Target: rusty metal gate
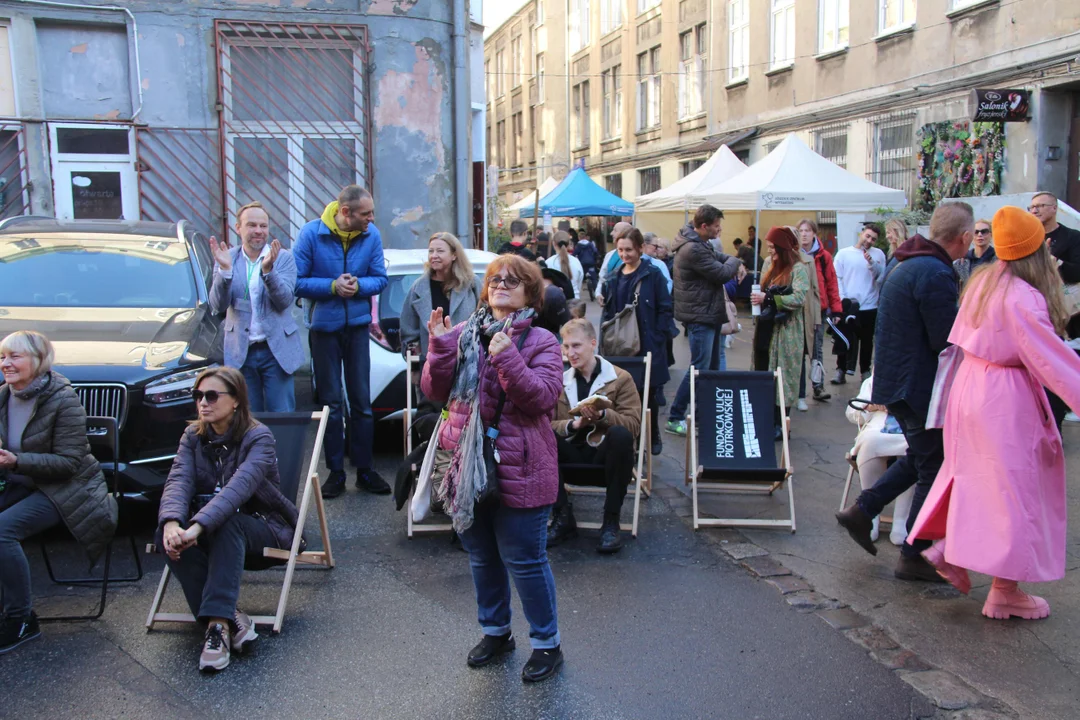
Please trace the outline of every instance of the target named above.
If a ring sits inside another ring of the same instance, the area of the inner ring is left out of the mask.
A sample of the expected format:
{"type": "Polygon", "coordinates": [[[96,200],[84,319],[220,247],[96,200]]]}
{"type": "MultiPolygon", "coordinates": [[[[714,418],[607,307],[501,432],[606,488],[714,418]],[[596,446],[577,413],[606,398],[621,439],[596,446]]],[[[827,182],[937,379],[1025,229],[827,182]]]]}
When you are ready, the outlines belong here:
{"type": "Polygon", "coordinates": [[[0,121],[0,219],[27,213],[30,208],[28,167],[25,128],[22,123],[0,121]]]}
{"type": "Polygon", "coordinates": [[[268,208],[273,235],[288,245],[305,222],[320,216],[326,203],[336,198],[341,187],[354,182],[370,188],[372,180],[368,34],[365,26],[217,20],[215,24],[218,73],[219,162],[222,208],[225,225],[235,225],[235,210],[256,199],[268,208]]]}

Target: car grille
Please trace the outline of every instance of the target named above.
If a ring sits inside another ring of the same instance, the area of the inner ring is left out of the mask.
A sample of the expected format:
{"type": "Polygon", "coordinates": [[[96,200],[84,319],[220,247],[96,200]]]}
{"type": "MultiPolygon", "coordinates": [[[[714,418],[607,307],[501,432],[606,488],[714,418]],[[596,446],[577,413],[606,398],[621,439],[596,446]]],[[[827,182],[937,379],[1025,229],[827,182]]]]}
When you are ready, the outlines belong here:
{"type": "Polygon", "coordinates": [[[80,399],[88,416],[103,417],[113,417],[117,422],[118,427],[122,427],[126,415],[127,403],[127,389],[124,385],[104,384],[73,384],[73,387],[80,399]]]}

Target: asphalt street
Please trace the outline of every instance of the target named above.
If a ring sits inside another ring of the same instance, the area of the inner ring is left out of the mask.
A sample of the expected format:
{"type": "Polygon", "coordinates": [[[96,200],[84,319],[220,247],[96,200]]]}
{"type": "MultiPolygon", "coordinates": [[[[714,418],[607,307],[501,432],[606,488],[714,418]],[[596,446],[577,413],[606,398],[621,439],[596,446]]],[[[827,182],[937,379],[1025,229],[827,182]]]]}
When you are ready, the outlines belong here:
{"type": "MultiPolygon", "coordinates": [[[[691,530],[682,475],[683,442],[669,435],[655,469],[656,494],[643,503],[640,535],[615,557],[595,554],[596,534],[584,530],[577,540],[551,551],[566,663],[559,677],[538,686],[523,685],[518,674],[528,656],[526,624],[515,599],[516,652],[491,668],[468,669],[464,655],[480,637],[467,558],[441,534],[407,539],[404,519],[389,499],[350,492],[327,503],[336,569],[299,569],[282,634],[262,637],[253,655],[235,659],[227,671],[211,677],[197,672],[200,634],[190,626],[162,626],[148,634],[143,626],[163,563],[151,556],[143,581],[111,590],[105,616],[96,622],[45,626],[44,637],[0,659],[4,690],[0,718],[143,717],[556,718],[901,718],[946,716],[897,671],[805,607],[739,565],[731,555],[732,542],[770,554],[806,580],[829,608],[849,605],[934,666],[951,671],[980,692],[1003,702],[1001,717],[1075,717],[1077,681],[1076,533],[1070,536],[1070,576],[1046,591],[1055,614],[1040,624],[992,623],[977,614],[985,582],[968,598],[891,579],[895,552],[884,539],[877,559],[856,548],[833,520],[854,428],[843,419],[842,398],[795,416],[792,431],[799,532],[691,530]]],[[[49,584],[35,547],[31,547],[38,610],[42,615],[89,608],[94,592],[49,584]]],[[[273,611],[283,572],[247,573],[240,606],[252,614],[273,611]]],[[[400,459],[398,427],[379,432],[378,469],[390,479],[400,459]]],[[[731,507],[762,517],[778,513],[787,501],[778,497],[735,501],[731,507]]],[[[747,367],[749,332],[743,332],[729,356],[732,368],[747,367]]],[[[578,519],[600,519],[600,498],[575,500],[578,519]]],[[[75,559],[75,548],[60,542],[51,547],[55,557],[75,559]]],[[[165,610],[184,610],[178,587],[172,587],[165,610]]],[[[678,369],[686,366],[685,338],[677,341],[678,369]]],[[[1067,446],[1080,444],[1080,431],[1068,430],[1067,446]]],[[[131,560],[118,551],[123,568],[131,560]]]]}

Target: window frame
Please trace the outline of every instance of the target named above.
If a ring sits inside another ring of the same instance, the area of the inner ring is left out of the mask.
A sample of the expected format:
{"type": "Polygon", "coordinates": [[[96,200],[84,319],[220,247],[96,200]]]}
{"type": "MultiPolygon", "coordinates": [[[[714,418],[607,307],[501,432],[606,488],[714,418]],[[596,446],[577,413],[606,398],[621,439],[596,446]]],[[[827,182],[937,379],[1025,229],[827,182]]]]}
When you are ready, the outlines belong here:
{"type": "Polygon", "coordinates": [[[878,36],[885,36],[909,29],[915,26],[917,14],[917,0],[878,0],[878,36]],[[899,4],[900,16],[899,21],[891,25],[886,25],[887,15],[891,3],[899,4]],[[909,2],[911,18],[906,17],[905,9],[909,2]]]}
{"type": "Polygon", "coordinates": [[[546,84],[545,77],[545,53],[541,52],[535,54],[535,76],[537,84],[537,105],[543,105],[544,101],[546,84]]]}
{"type": "Polygon", "coordinates": [[[516,89],[521,87],[523,79],[523,49],[522,36],[519,34],[511,39],[510,43],[511,65],[511,89],[516,89]]]}
{"type": "Polygon", "coordinates": [[[642,14],[660,5],[662,0],[637,0],[638,15],[642,14]]]}
{"type": "Polygon", "coordinates": [[[817,48],[818,54],[824,54],[842,51],[850,47],[850,0],[818,0],[818,17],[817,48]],[[834,10],[835,25],[827,29],[833,32],[835,40],[832,45],[826,45],[825,39],[826,27],[826,19],[825,10],[826,6],[832,6],[834,10]],[[843,40],[840,39],[843,33],[843,40]]]}
{"type": "Polygon", "coordinates": [[[769,67],[770,71],[788,68],[794,66],[795,56],[795,0],[770,0],[770,19],[769,30],[770,42],[769,67]],[[787,54],[778,58],[778,21],[781,17],[783,21],[783,38],[781,39],[787,54]]]}
{"type": "Polygon", "coordinates": [[[501,49],[496,51],[495,55],[496,65],[496,99],[501,98],[505,96],[506,88],[505,74],[506,70],[505,54],[505,50],[501,49]]]}
{"type": "Polygon", "coordinates": [[[678,107],[678,120],[683,121],[697,117],[705,113],[707,44],[706,23],[701,23],[679,34],[678,107]]]}
{"type": "Polygon", "coordinates": [[[622,26],[624,22],[623,12],[624,0],[599,0],[600,4],[600,36],[602,37],[614,31],[622,26]]]}
{"type": "Polygon", "coordinates": [[[658,191],[662,188],[662,184],[661,169],[659,165],[637,169],[638,179],[638,197],[658,191]],[[644,187],[647,174],[651,182],[653,173],[655,173],[655,188],[647,189],[644,187]]]}
{"type": "Polygon", "coordinates": [[[728,84],[735,84],[749,79],[749,0],[728,0],[728,84]],[[741,14],[736,16],[735,7],[741,8],[741,14]],[[740,36],[738,46],[734,41],[736,34],[740,36]],[[742,57],[736,59],[737,46],[742,57]]]}

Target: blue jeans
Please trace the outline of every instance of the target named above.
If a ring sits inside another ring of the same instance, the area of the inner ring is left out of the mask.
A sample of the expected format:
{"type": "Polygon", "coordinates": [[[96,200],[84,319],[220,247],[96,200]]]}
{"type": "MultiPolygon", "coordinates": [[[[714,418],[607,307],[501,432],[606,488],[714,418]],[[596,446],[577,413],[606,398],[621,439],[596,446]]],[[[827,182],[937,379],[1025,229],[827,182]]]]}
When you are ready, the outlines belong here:
{"type": "Polygon", "coordinates": [[[530,625],[530,639],[533,649],[547,649],[559,646],[561,642],[558,630],[555,584],[546,553],[547,525],[551,506],[523,509],[500,506],[493,509],[482,509],[477,512],[471,527],[460,535],[463,546],[469,553],[478,606],[478,620],[485,635],[505,635],[511,631],[511,610],[508,572],[512,575],[526,618],[530,625]]]}
{"type": "Polygon", "coordinates": [[[294,377],[284,371],[274,356],[266,342],[250,344],[244,364],[240,369],[245,379],[248,389],[250,407],[252,412],[294,412],[295,406],[294,377]]]}
{"type": "MultiPolygon", "coordinates": [[[[277,547],[278,541],[266,520],[243,513],[233,513],[225,523],[215,531],[200,535],[197,544],[183,551],[176,562],[166,555],[166,561],[171,571],[179,581],[192,614],[201,621],[216,618],[234,618],[246,556],[251,555],[261,558],[265,547],[277,547]]],[[[159,548],[164,548],[163,529],[158,529],[156,537],[159,548]]]]}
{"type": "Polygon", "coordinates": [[[0,495],[0,586],[4,595],[3,612],[10,617],[23,617],[29,614],[32,608],[30,567],[21,545],[22,541],[62,522],[62,518],[53,503],[40,491],[31,491],[22,486],[9,485],[0,495]]]}
{"type": "MultiPolygon", "coordinates": [[[[908,517],[907,530],[909,534],[943,463],[943,431],[939,429],[925,429],[923,420],[906,409],[906,404],[899,407],[889,406],[889,411],[896,419],[902,430],[908,445],[907,453],[895,461],[877,481],[873,487],[862,491],[857,500],[858,506],[871,517],[877,517],[887,505],[914,485],[916,489],[908,517]]],[[[902,545],[901,552],[908,557],[918,557],[920,553],[930,547],[931,541],[916,540],[902,545]]]]}
{"type": "Polygon", "coordinates": [[[323,404],[329,406],[330,414],[324,440],[325,463],[330,471],[343,471],[345,454],[344,397],[341,379],[344,375],[344,390],[348,398],[349,420],[349,450],[354,466],[365,471],[371,468],[374,422],[370,400],[370,339],[368,326],[364,325],[333,332],[309,331],[310,342],[319,397],[323,404]]]}
{"type": "MultiPolygon", "coordinates": [[[[726,355],[720,326],[695,323],[687,323],[692,367],[698,370],[726,371],[726,355]]],[[[684,421],[689,402],[691,376],[688,368],[678,389],[670,410],[669,421],[684,421]]]]}

